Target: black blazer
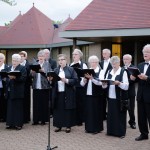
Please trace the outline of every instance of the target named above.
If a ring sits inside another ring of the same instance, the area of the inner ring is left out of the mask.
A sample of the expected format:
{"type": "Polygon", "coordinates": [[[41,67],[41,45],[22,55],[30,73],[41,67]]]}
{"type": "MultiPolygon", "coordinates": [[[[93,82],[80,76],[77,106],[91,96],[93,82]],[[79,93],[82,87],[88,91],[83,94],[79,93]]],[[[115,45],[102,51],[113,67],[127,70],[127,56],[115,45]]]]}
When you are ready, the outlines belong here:
{"type": "MultiPolygon", "coordinates": [[[[76,108],[75,90],[75,86],[78,78],[77,79],[77,75],[75,71],[72,67],[66,66],[65,68],[64,66],[65,78],[69,79],[69,83],[67,84],[65,84],[65,108],[63,109],[72,109],[76,108]]],[[[58,82],[57,82],[53,84],[52,93],[53,104],[54,108],[56,103],[55,102],[57,101],[58,89],[58,82]]],[[[55,74],[59,74],[60,67],[56,68],[54,71],[57,73],[55,74]]]]}
{"type": "MultiPolygon", "coordinates": [[[[134,81],[130,79],[130,77],[131,73],[126,69],[125,69],[127,73],[129,81],[129,87],[128,92],[129,96],[128,94],[129,98],[131,97],[135,97],[136,93],[135,90],[135,86],[136,80],[134,81]]],[[[135,66],[131,64],[129,67],[135,67],[135,66]]]]}
{"type": "MultiPolygon", "coordinates": [[[[6,79],[5,81],[2,77],[2,81],[4,92],[5,94],[6,92],[6,79]]],[[[0,70],[2,71],[6,71],[8,67],[8,65],[6,63],[4,66],[4,69],[0,70]]]]}
{"type": "MultiPolygon", "coordinates": [[[[21,72],[21,76],[16,78],[17,79],[11,79],[13,80],[8,79],[7,82],[7,89],[9,92],[9,98],[12,99],[17,99],[24,98],[24,90],[26,78],[27,74],[26,69],[24,66],[20,65],[19,65],[14,69],[19,71],[21,72]]],[[[8,72],[12,70],[11,69],[12,66],[8,67],[7,70],[8,72]]]]}
{"type": "Polygon", "coordinates": [[[51,66],[52,71],[53,70],[57,67],[57,63],[53,58],[52,60],[50,57],[49,62],[51,66]]]}
{"type": "MultiPolygon", "coordinates": [[[[147,80],[143,80],[139,79],[138,82],[138,86],[137,97],[137,101],[145,100],[143,101],[149,103],[150,103],[150,64],[146,72],[146,74],[148,77],[148,79],[147,80]]],[[[143,62],[139,64],[138,67],[141,73],[145,72],[144,71],[144,64],[145,66],[144,62],[143,62]]]]}
{"type": "MultiPolygon", "coordinates": [[[[109,70],[113,68],[112,67],[110,63],[109,63],[105,73],[104,78],[106,78],[106,76],[109,70]]],[[[99,63],[100,66],[103,70],[104,66],[104,60],[100,62],[99,63]]]]}

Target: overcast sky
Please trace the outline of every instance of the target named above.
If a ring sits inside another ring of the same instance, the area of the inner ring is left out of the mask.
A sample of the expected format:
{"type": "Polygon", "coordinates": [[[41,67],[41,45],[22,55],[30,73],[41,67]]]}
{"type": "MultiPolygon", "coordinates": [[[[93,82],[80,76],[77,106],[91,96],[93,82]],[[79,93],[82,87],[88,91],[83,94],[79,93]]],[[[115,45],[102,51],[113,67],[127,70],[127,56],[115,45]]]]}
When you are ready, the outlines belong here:
{"type": "Polygon", "coordinates": [[[57,21],[64,21],[70,14],[70,16],[73,20],[88,4],[93,0],[14,0],[18,3],[17,4],[16,6],[11,6],[5,3],[0,1],[0,25],[5,25],[3,24],[8,23],[13,20],[18,16],[19,12],[20,10],[22,14],[26,13],[33,5],[34,2],[34,6],[46,15],[51,19],[57,21]]]}

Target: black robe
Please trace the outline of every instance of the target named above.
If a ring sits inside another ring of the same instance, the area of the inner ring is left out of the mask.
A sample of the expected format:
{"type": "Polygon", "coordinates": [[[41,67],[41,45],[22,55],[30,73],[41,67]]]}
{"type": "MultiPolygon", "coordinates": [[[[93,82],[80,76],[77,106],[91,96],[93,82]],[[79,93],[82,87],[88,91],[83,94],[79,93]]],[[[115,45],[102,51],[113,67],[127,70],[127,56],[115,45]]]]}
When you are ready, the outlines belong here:
{"type": "MultiPolygon", "coordinates": [[[[3,88],[0,88],[0,121],[5,122],[6,120],[7,105],[7,100],[5,94],[6,96],[6,81],[3,79],[6,77],[1,77],[2,83],[3,88]]],[[[8,67],[5,63],[4,68],[4,69],[0,71],[5,71],[8,67]]]]}
{"type": "MultiPolygon", "coordinates": [[[[7,84],[8,95],[7,112],[7,116],[6,125],[9,126],[17,126],[22,127],[23,125],[23,105],[24,91],[26,76],[26,68],[23,66],[19,65],[14,69],[21,72],[21,76],[20,77],[16,77],[16,79],[8,79],[7,84]]],[[[8,72],[11,71],[11,67],[13,66],[10,66],[7,70],[8,72]]]]}
{"type": "MultiPolygon", "coordinates": [[[[63,127],[68,127],[68,128],[76,125],[76,107],[75,90],[75,85],[77,81],[77,77],[76,73],[73,68],[66,66],[65,68],[64,66],[65,77],[70,80],[68,84],[65,84],[65,91],[63,92],[58,92],[58,82],[54,83],[53,92],[53,103],[54,107],[53,120],[53,125],[60,128],[63,127]]],[[[57,73],[55,74],[59,74],[59,69],[61,68],[56,68],[54,71],[57,73]]]]}

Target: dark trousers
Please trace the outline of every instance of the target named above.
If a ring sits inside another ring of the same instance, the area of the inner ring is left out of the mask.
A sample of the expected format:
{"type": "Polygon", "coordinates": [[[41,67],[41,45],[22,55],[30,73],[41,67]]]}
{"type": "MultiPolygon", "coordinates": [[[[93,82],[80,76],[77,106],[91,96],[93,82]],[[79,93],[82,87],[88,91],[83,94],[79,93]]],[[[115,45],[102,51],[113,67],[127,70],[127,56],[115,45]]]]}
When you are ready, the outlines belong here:
{"type": "Polygon", "coordinates": [[[107,90],[104,89],[104,93],[102,98],[103,104],[103,120],[106,120],[107,116],[107,90]]]}
{"type": "Polygon", "coordinates": [[[7,101],[4,96],[4,89],[2,88],[0,88],[0,121],[6,121],[6,117],[7,107],[7,101]]]}
{"type": "Polygon", "coordinates": [[[135,111],[134,113],[135,107],[135,95],[134,97],[130,97],[129,99],[130,103],[130,106],[128,107],[130,107],[128,111],[129,115],[129,119],[130,118],[128,122],[130,125],[135,125],[135,111]]]}
{"type": "Polygon", "coordinates": [[[146,103],[142,101],[138,101],[137,105],[138,107],[138,121],[139,129],[142,135],[146,135],[147,136],[149,132],[148,124],[149,122],[149,128],[150,126],[150,103],[146,103]]]}

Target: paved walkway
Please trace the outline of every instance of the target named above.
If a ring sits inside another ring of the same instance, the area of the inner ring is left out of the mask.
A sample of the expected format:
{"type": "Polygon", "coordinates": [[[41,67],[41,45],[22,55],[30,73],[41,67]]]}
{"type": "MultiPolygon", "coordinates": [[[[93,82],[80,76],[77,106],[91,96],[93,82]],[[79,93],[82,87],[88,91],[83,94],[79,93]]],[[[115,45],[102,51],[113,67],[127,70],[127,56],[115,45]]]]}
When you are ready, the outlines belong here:
{"type": "MultiPolygon", "coordinates": [[[[113,137],[105,135],[106,133],[106,121],[105,123],[105,128],[103,132],[95,135],[89,134],[84,132],[84,126],[76,127],[72,128],[72,132],[70,133],[65,133],[64,131],[57,133],[53,132],[54,128],[51,122],[51,149],[54,145],[59,147],[55,149],[57,150],[150,150],[150,140],[140,141],[139,142],[135,141],[135,137],[139,136],[139,132],[138,129],[131,129],[128,125],[127,130],[127,134],[125,138],[124,139],[120,139],[116,137],[113,137]]],[[[19,131],[5,129],[5,125],[4,123],[0,123],[0,150],[47,150],[48,140],[48,125],[40,126],[42,125],[35,126],[31,126],[33,125],[29,124],[24,125],[23,129],[19,131]]],[[[52,123],[52,118],[51,121],[52,123]]]]}

